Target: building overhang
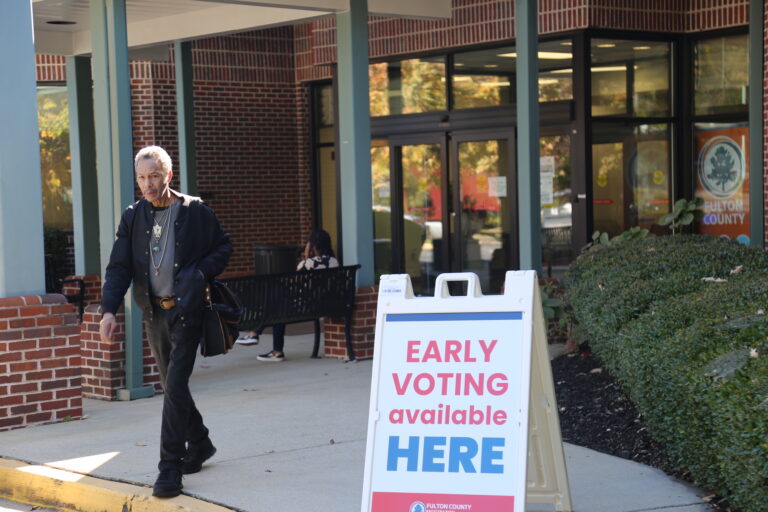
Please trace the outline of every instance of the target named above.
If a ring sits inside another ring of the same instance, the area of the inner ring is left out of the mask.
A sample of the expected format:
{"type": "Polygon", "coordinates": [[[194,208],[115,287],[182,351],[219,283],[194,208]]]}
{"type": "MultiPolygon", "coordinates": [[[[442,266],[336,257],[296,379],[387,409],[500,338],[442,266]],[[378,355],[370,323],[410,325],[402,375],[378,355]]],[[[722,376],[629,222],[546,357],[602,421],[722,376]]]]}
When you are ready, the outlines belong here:
{"type": "MultiPolygon", "coordinates": [[[[305,22],[349,9],[349,0],[275,0],[269,1],[241,0],[125,0],[126,6],[128,47],[133,49],[180,41],[305,22]]],[[[82,55],[91,53],[90,0],[33,0],[34,27],[36,52],[41,54],[82,55]]],[[[451,0],[368,0],[369,15],[426,19],[442,19],[451,17],[451,0]]]]}

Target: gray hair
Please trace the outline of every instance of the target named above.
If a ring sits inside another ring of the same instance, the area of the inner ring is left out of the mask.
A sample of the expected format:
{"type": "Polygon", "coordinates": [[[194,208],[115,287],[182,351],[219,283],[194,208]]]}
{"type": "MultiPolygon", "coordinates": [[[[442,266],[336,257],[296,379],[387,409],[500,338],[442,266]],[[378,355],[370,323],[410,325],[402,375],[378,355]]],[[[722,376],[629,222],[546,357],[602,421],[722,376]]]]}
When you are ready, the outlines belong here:
{"type": "Polygon", "coordinates": [[[162,148],[158,146],[148,146],[143,148],[136,154],[134,162],[134,168],[136,168],[142,159],[151,159],[155,160],[162,171],[167,172],[172,170],[172,160],[166,151],[162,148]]]}

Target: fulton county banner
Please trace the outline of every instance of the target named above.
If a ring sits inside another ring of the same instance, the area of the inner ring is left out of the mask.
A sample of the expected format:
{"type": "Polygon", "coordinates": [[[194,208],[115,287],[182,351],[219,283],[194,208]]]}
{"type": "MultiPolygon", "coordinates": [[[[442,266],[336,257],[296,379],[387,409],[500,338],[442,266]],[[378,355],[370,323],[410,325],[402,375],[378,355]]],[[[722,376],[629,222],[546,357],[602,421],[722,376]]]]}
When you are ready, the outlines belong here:
{"type": "Polygon", "coordinates": [[[749,134],[747,125],[718,125],[716,129],[703,124],[696,126],[695,138],[696,150],[696,196],[704,200],[703,210],[704,216],[697,226],[697,232],[736,240],[749,246],[749,189],[748,144],[749,134]]]}

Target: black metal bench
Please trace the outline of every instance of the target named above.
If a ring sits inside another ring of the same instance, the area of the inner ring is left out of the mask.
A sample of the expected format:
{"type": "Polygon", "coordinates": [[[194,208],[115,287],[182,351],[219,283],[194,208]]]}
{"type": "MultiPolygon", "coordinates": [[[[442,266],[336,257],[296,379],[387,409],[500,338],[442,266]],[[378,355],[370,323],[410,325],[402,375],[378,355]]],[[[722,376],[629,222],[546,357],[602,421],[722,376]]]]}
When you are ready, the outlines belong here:
{"type": "Polygon", "coordinates": [[[318,358],[320,334],[319,319],[323,317],[337,318],[342,316],[345,321],[345,334],[348,359],[352,361],[356,360],[352,346],[351,327],[356,293],[355,278],[360,265],[355,265],[325,269],[229,278],[221,280],[240,298],[242,309],[239,326],[240,330],[253,330],[258,332],[268,326],[301,322],[313,320],[315,329],[314,347],[311,357],[318,358]]]}

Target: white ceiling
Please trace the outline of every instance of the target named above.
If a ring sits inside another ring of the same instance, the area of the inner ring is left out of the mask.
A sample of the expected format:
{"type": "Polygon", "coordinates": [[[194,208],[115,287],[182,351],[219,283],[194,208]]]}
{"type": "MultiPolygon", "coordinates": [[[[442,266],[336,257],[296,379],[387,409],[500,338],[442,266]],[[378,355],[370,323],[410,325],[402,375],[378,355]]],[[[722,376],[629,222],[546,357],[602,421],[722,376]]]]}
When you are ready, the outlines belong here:
{"type": "MultiPolygon", "coordinates": [[[[164,43],[302,22],[348,9],[350,0],[273,0],[268,2],[253,0],[125,0],[126,6],[128,46],[132,48],[140,48],[164,43]]],[[[33,6],[36,52],[46,54],[75,55],[91,53],[90,20],[90,0],[33,0],[33,6]],[[75,22],[67,25],[49,23],[62,21],[75,22]]],[[[368,0],[368,12],[373,15],[434,19],[447,18],[451,16],[451,0],[368,0]]]]}

